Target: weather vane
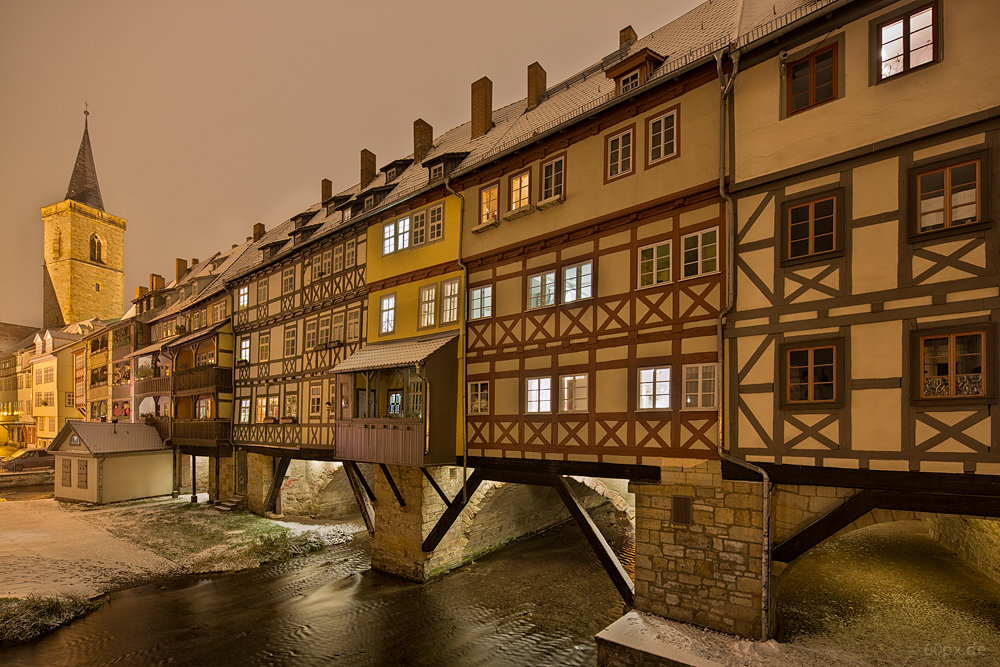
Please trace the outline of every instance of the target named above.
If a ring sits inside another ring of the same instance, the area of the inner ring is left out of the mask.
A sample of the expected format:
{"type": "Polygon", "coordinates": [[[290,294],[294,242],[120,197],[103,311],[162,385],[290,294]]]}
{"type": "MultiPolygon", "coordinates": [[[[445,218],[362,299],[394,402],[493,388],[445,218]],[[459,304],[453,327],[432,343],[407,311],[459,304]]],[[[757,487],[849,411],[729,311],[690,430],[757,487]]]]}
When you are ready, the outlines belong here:
{"type": "Polygon", "coordinates": [[[85,102],[85,110],[84,112],[85,116],[89,116],[89,103],[85,102]]]}

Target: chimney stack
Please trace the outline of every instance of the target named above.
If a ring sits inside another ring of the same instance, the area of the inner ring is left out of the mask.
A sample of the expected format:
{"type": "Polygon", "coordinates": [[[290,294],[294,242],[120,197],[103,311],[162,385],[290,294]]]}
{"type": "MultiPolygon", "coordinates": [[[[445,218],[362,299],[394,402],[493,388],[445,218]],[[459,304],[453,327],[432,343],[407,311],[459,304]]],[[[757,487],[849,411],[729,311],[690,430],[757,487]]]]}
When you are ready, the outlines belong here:
{"type": "Polygon", "coordinates": [[[527,109],[532,109],[537,106],[544,97],[547,89],[546,84],[546,72],[537,61],[528,66],[527,75],[527,109]]]}
{"type": "Polygon", "coordinates": [[[199,265],[199,259],[195,258],[194,257],[191,261],[191,267],[194,268],[198,263],[199,265]]]}
{"type": "Polygon", "coordinates": [[[484,77],[472,84],[471,107],[471,138],[475,139],[483,135],[493,127],[492,116],[492,82],[488,77],[484,77]]]}
{"type": "Polygon", "coordinates": [[[377,172],[376,165],[376,158],[375,154],[366,149],[361,150],[360,167],[360,187],[363,189],[374,179],[377,172]]]}
{"type": "MultiPolygon", "coordinates": [[[[266,226],[262,223],[256,223],[253,227],[252,241],[255,242],[259,241],[264,235],[266,231],[266,226]]],[[[250,240],[250,238],[247,239],[250,240]]]]}
{"type": "Polygon", "coordinates": [[[136,294],[135,298],[137,299],[141,297],[149,291],[148,287],[141,286],[137,286],[135,294],[136,294]]]}
{"type": "Polygon", "coordinates": [[[176,273],[175,280],[179,282],[187,271],[187,262],[185,259],[177,258],[175,261],[175,265],[176,273]]]}
{"type": "Polygon", "coordinates": [[[321,184],[321,203],[327,201],[332,197],[332,182],[328,179],[322,179],[321,184]]]}
{"type": "Polygon", "coordinates": [[[164,288],[165,282],[163,276],[156,274],[150,274],[150,291],[154,291],[159,290],[164,288]]]}
{"type": "Polygon", "coordinates": [[[620,48],[631,44],[637,41],[637,35],[631,25],[630,25],[620,30],[620,48]]]}
{"type": "Polygon", "coordinates": [[[416,119],[413,124],[413,145],[414,161],[419,164],[429,152],[433,146],[433,127],[421,119],[416,119]]]}

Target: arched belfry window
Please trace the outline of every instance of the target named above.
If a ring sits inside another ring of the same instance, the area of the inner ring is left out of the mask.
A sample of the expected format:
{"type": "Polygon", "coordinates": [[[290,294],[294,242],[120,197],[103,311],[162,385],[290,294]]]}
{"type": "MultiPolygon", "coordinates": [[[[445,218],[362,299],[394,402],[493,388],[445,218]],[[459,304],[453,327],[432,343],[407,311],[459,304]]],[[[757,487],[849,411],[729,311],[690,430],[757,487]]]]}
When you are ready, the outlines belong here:
{"type": "Polygon", "coordinates": [[[90,260],[96,262],[103,263],[102,250],[102,243],[99,237],[95,234],[90,237],[90,260]]]}

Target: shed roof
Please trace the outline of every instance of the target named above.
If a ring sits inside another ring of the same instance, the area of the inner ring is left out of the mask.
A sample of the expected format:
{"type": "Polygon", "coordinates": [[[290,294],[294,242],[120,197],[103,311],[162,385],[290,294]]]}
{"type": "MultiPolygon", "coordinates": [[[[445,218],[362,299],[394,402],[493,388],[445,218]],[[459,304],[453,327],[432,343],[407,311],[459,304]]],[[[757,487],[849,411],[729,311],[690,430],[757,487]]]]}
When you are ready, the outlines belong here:
{"type": "Polygon", "coordinates": [[[341,373],[397,367],[410,366],[424,360],[440,349],[459,335],[456,330],[443,335],[427,336],[392,342],[380,343],[368,345],[331,370],[332,373],[341,373]]]}
{"type": "Polygon", "coordinates": [[[90,453],[96,455],[169,450],[152,425],[131,423],[89,422],[68,420],[49,447],[49,451],[59,451],[64,443],[74,434],[78,435],[81,442],[90,453]]]}

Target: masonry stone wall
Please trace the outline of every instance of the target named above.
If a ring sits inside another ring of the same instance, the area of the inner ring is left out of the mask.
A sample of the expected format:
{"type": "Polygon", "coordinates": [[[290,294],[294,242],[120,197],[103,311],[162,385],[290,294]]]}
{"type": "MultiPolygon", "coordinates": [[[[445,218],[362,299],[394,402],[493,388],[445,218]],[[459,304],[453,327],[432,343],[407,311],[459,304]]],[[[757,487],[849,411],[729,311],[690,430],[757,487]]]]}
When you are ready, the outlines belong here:
{"type": "MultiPolygon", "coordinates": [[[[197,487],[197,492],[202,493],[209,491],[209,481],[214,473],[214,469],[210,471],[209,457],[196,457],[197,487]]],[[[182,454],[180,458],[180,493],[191,494],[191,456],[182,454]]]]}
{"type": "MultiPolygon", "coordinates": [[[[334,518],[358,513],[359,509],[343,464],[338,462],[292,460],[289,465],[286,477],[282,484],[281,501],[282,513],[319,518],[334,518]]],[[[368,471],[363,473],[371,480],[371,467],[368,463],[368,471]]]]}
{"type": "Polygon", "coordinates": [[[943,545],[958,555],[974,568],[994,580],[1000,582],[1000,520],[963,517],[949,517],[942,516],[926,519],[931,535],[943,545]]]}
{"type": "Polygon", "coordinates": [[[274,457],[248,452],[247,457],[247,506],[253,513],[263,514],[267,495],[274,475],[274,457]]]}
{"type": "Polygon", "coordinates": [[[230,455],[225,455],[218,457],[206,457],[208,461],[208,486],[210,502],[225,500],[232,495],[234,487],[234,458],[230,455]],[[218,468],[218,483],[216,483],[217,474],[216,468],[218,468]]]}

